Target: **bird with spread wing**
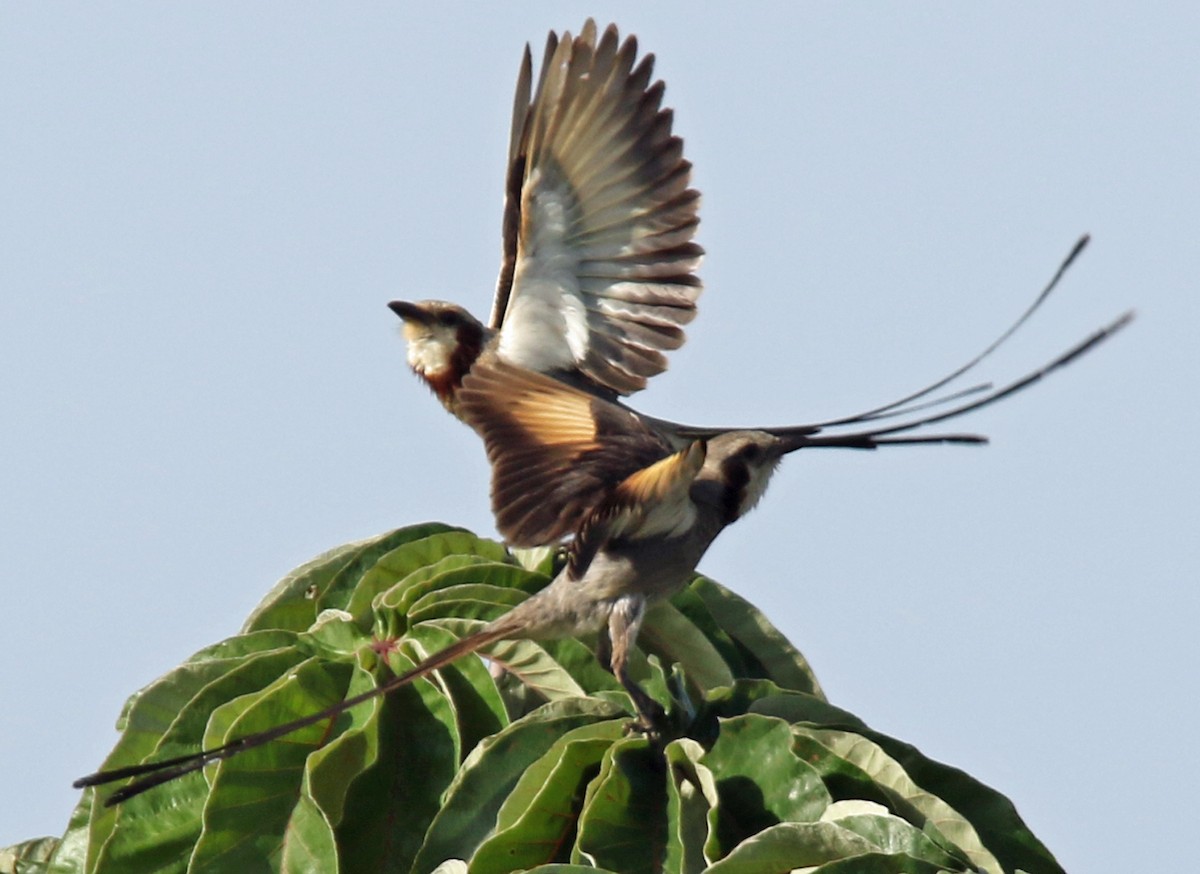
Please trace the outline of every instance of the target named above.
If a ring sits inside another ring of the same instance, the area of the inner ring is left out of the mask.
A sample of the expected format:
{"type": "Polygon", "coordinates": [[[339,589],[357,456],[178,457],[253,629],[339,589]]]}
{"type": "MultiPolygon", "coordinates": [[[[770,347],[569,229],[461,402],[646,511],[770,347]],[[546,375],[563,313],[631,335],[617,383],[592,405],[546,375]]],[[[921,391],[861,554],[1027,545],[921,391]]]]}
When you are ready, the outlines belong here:
{"type": "Polygon", "coordinates": [[[661,725],[662,709],[628,674],[627,663],[648,605],[683,588],[714,538],[756,505],[784,454],[808,447],[874,448],[895,443],[982,443],[980,435],[920,431],[1009,397],[1095,347],[1130,321],[1127,313],[1041,367],[996,389],[986,383],[936,396],[987,357],[1039,308],[1087,240],[1081,240],[1037,299],[995,342],[947,376],[896,401],[841,419],[781,428],[696,428],[640,415],[618,401],[665,368],[664,352],[679,347],[701,286],[694,273],[702,252],[693,241],[698,201],[669,111],[661,108],[662,84],[650,85],[652,57],[636,63],[637,43],[607,28],[600,40],[590,20],[577,38],[551,36],[535,93],[528,48],[517,84],[504,227],[505,255],[489,329],[455,305],[437,302],[391,304],[405,322],[409,362],[447,408],[482,436],[492,468],[492,502],[499,530],[512,545],[545,545],[569,538],[566,562],[550,584],[503,615],[381,685],[318,713],[190,755],[99,772],[75,782],[80,787],[136,778],[107,798],[107,805],[341,713],[439,669],[498,640],[600,634],[600,650],[633,701],[639,728],[652,732],[661,725]]]}

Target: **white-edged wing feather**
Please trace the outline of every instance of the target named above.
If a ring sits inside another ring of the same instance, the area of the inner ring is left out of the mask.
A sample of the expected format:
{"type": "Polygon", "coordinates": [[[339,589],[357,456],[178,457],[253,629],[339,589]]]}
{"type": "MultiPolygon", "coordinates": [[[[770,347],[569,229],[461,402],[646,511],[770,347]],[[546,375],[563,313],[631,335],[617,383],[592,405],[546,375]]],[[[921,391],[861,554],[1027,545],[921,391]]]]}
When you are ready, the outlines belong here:
{"type": "Polygon", "coordinates": [[[695,272],[703,253],[694,240],[700,194],[688,187],[691,165],[682,156],[682,141],[671,133],[672,112],[661,107],[663,83],[650,84],[654,56],[648,55],[635,65],[638,44],[633,36],[620,43],[615,27],[609,26],[598,41],[595,23],[589,20],[578,38],[550,36],[536,90],[530,100],[532,73],[527,49],[515,98],[504,227],[505,251],[491,324],[500,330],[499,356],[505,361],[542,372],[576,376],[605,395],[630,394],[667,367],[664,352],[680,347],[701,287],[695,272]]]}

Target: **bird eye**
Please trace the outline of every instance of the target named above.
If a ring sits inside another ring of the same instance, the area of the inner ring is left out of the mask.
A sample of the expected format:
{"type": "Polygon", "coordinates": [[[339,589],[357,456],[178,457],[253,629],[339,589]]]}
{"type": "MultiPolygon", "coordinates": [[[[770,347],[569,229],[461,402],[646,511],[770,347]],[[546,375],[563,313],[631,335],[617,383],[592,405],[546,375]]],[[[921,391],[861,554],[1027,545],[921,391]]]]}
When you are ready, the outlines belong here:
{"type": "Polygon", "coordinates": [[[441,325],[447,327],[453,326],[456,320],[454,312],[449,311],[443,311],[438,316],[438,320],[441,325]]]}

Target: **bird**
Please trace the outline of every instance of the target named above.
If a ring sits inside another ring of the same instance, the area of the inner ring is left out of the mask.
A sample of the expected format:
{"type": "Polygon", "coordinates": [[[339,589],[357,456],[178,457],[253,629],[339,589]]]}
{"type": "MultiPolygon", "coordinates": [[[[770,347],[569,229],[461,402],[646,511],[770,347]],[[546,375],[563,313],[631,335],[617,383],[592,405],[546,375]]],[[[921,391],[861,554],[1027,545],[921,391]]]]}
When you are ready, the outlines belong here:
{"type": "Polygon", "coordinates": [[[388,304],[403,320],[409,363],[447,409],[481,435],[492,470],[491,498],[499,531],[512,546],[551,544],[568,538],[563,566],[547,586],[512,609],[406,671],[320,712],[186,756],[96,772],[74,782],[77,789],[133,778],[104,801],[108,807],[203,767],[335,716],[505,639],[540,639],[600,633],[599,650],[631,698],[636,729],[656,735],[664,718],[662,707],[628,675],[628,659],[649,605],[682,589],[719,533],[755,508],[784,456],[806,447],[876,448],[897,443],[986,443],[980,434],[914,433],[1009,397],[1086,353],[1127,325],[1133,313],[1125,313],[1045,365],[997,389],[988,383],[930,398],[977,365],[1017,330],[1043,302],[1088,240],[1081,238],[1036,301],[992,345],[945,377],[896,401],[850,416],[810,424],[770,428],[709,428],[689,426],[643,415],[619,402],[666,368],[665,353],[681,346],[702,286],[695,272],[704,252],[694,241],[700,195],[689,186],[691,164],[682,157],[682,141],[671,133],[673,114],[661,106],[663,84],[651,84],[653,55],[637,60],[636,38],[621,42],[613,25],[600,38],[590,18],[576,38],[550,33],[535,92],[528,45],[518,78],[506,181],[502,265],[488,328],[459,306],[439,300],[388,304]]]}
{"type": "MultiPolygon", "coordinates": [[[[885,444],[982,441],[974,435],[893,437],[880,430],[867,439],[852,430],[989,390],[988,382],[930,399],[990,355],[1040,307],[1090,239],[1082,236],[1033,304],[984,351],[945,377],[897,401],[853,415],[800,426],[699,427],[648,416],[621,403],[667,367],[665,353],[684,344],[683,327],[693,320],[702,284],[696,273],[704,252],[695,241],[700,195],[690,186],[691,164],[683,156],[683,141],[672,133],[673,112],[662,105],[665,85],[653,82],[653,54],[638,59],[637,37],[621,39],[614,24],[600,33],[590,18],[577,35],[549,33],[535,89],[531,49],[526,45],[514,98],[505,190],[502,261],[489,323],[485,325],[462,306],[442,300],[392,301],[387,305],[402,319],[408,365],[449,412],[474,427],[462,408],[462,387],[475,368],[496,363],[545,375],[622,409],[651,429],[675,451],[730,430],[759,430],[782,436],[801,432],[825,437],[807,445],[875,448],[885,444]]],[[[562,514],[559,502],[542,505],[542,525],[516,524],[510,517],[524,512],[527,502],[492,502],[499,529],[514,547],[546,546],[572,534],[580,513],[562,514]]],[[[570,505],[585,511],[589,502],[579,499],[570,505]]]]}
{"type": "Polygon", "coordinates": [[[553,375],[609,399],[639,391],[651,377],[666,369],[666,353],[684,344],[683,327],[693,319],[702,284],[695,273],[704,251],[695,241],[700,193],[690,187],[691,164],[683,156],[683,141],[672,133],[673,111],[663,106],[664,82],[653,81],[654,55],[639,56],[634,35],[621,40],[614,24],[599,34],[594,20],[588,19],[577,37],[549,33],[535,90],[530,47],[526,46],[517,82],[508,155],[502,228],[502,261],[488,326],[459,305],[439,300],[390,302],[389,306],[403,319],[408,362],[448,410],[455,413],[462,379],[477,360],[493,358],[553,375]]]}
{"type": "MultiPolygon", "coordinates": [[[[829,445],[873,446],[892,440],[983,442],[977,435],[907,435],[910,430],[960,416],[1013,395],[1096,347],[1130,322],[1128,312],[1041,367],[981,397],[912,422],[828,438],[806,426],[776,430],[728,430],[694,439],[678,450],[633,411],[551,377],[497,360],[479,364],[465,378],[459,394],[461,416],[481,434],[493,469],[493,500],[529,507],[547,506],[574,526],[562,568],[547,586],[478,630],[426,658],[411,669],[317,713],[189,755],[98,772],[76,780],[75,788],[97,786],[132,777],[133,781],[106,797],[108,807],[213,763],[325,720],[430,674],[500,639],[544,639],[600,633],[598,649],[632,700],[637,717],[630,727],[657,737],[665,717],[662,706],[628,675],[628,659],[649,605],[683,589],[714,539],[757,506],[783,457],[802,448],[829,445]]],[[[527,525],[539,530],[545,523],[534,509],[505,524],[517,538],[527,525]]]]}

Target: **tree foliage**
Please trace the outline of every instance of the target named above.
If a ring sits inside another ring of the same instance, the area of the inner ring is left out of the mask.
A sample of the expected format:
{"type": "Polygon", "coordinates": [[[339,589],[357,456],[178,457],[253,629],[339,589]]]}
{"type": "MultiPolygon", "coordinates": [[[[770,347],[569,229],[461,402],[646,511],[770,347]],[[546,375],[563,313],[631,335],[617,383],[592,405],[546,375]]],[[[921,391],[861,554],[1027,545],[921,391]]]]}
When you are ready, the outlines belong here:
{"type": "MultiPolygon", "coordinates": [[[[700,575],[674,599],[650,611],[632,673],[668,711],[673,727],[660,744],[628,733],[632,702],[593,653],[595,641],[501,642],[484,651],[490,664],[468,656],[436,675],[112,807],[104,807],[105,788],[85,791],[61,839],[39,839],[0,852],[0,874],[7,872],[471,872],[716,872],[720,874],[771,872],[1060,872],[1057,864],[1004,797],[954,768],[939,764],[827,702],[803,656],[746,601],[700,575]]],[[[169,758],[265,729],[373,687],[494,618],[549,582],[553,554],[511,556],[501,545],[441,524],[405,528],[329,551],[285,577],[258,606],[239,634],[204,650],[130,698],[118,721],[119,738],[104,767],[169,758]]]]}

